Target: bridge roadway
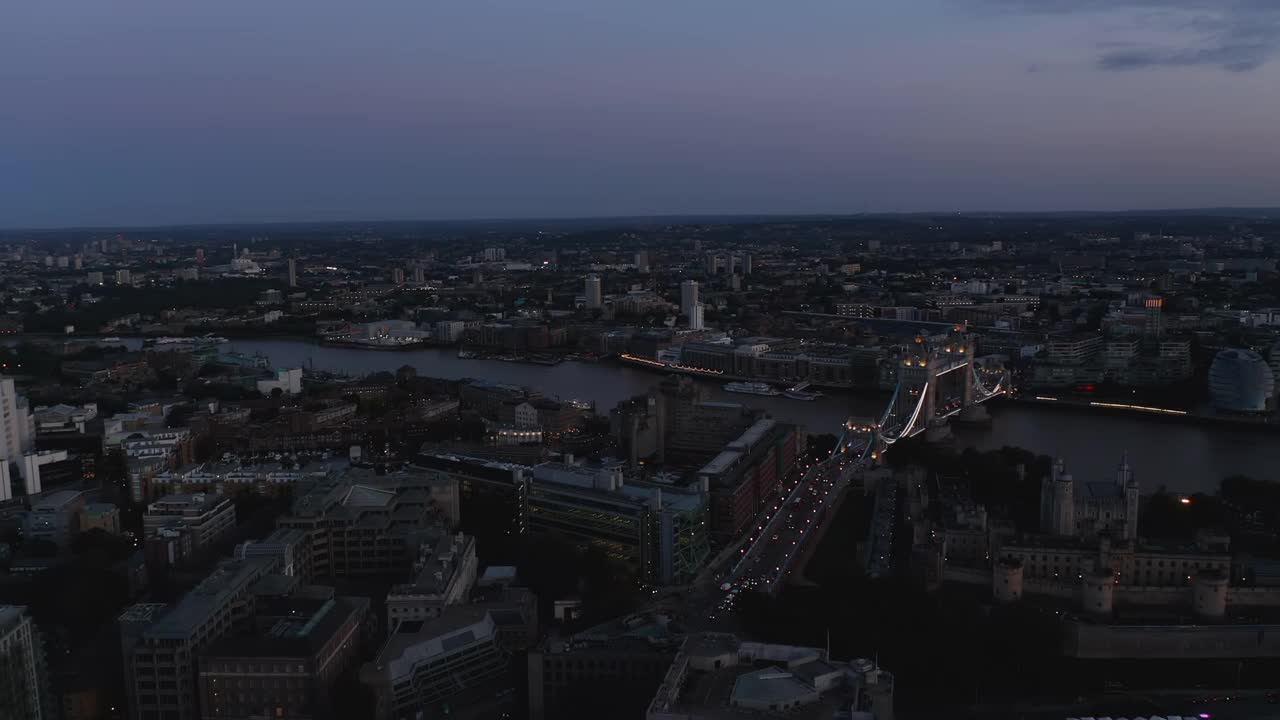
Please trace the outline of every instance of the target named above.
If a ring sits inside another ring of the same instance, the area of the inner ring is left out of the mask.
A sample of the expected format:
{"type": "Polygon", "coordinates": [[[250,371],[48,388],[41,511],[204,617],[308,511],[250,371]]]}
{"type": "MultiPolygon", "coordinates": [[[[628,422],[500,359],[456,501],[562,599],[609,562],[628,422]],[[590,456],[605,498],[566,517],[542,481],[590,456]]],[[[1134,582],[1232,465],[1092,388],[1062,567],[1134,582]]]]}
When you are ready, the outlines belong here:
{"type": "Polygon", "coordinates": [[[772,593],[777,591],[794,569],[797,558],[804,552],[806,542],[817,532],[860,463],[865,449],[865,441],[845,441],[825,459],[807,465],[803,472],[766,513],[766,517],[750,533],[725,581],[736,587],[749,587],[772,593]]]}

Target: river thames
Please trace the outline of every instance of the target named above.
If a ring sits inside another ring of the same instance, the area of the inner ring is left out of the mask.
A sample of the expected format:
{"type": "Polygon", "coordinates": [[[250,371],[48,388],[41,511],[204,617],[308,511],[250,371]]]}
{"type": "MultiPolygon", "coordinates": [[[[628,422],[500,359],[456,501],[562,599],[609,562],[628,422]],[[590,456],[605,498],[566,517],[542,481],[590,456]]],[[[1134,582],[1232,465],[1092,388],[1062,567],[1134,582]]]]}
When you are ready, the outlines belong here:
{"type": "MultiPolygon", "coordinates": [[[[1229,427],[1171,423],[1141,417],[1054,410],[1041,406],[1005,403],[992,407],[993,422],[989,428],[955,428],[955,447],[993,449],[1012,444],[1040,454],[1061,455],[1078,480],[1110,479],[1122,454],[1127,451],[1145,492],[1152,492],[1162,485],[1175,492],[1215,492],[1222,477],[1237,473],[1274,480],[1280,467],[1280,436],[1264,431],[1244,431],[1229,427]]],[[[602,415],[620,400],[642,393],[662,377],[661,373],[609,363],[564,362],[553,367],[493,360],[459,359],[453,350],[431,349],[392,352],[329,347],[302,340],[233,340],[225,350],[268,356],[274,365],[310,367],[357,376],[412,365],[420,375],[452,379],[472,378],[529,386],[552,398],[593,401],[602,415]]],[[[877,417],[886,400],[880,396],[831,393],[815,402],[727,393],[717,381],[697,380],[709,389],[713,398],[763,408],[777,419],[804,424],[811,433],[834,432],[848,416],[877,417]]]]}

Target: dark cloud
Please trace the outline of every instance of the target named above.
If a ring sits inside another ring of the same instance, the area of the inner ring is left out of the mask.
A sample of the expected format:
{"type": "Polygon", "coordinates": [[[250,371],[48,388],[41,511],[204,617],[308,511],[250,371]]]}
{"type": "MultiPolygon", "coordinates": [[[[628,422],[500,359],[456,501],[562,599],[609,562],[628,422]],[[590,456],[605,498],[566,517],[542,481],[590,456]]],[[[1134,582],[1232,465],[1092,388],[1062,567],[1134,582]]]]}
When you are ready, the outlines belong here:
{"type": "Polygon", "coordinates": [[[979,0],[984,6],[999,11],[1042,15],[1095,14],[1128,12],[1133,15],[1137,27],[1144,31],[1155,31],[1170,36],[1166,42],[1109,39],[1099,43],[1098,67],[1110,71],[1126,71],[1157,67],[1210,67],[1232,72],[1247,72],[1263,66],[1280,54],[1280,0],[979,0]]]}

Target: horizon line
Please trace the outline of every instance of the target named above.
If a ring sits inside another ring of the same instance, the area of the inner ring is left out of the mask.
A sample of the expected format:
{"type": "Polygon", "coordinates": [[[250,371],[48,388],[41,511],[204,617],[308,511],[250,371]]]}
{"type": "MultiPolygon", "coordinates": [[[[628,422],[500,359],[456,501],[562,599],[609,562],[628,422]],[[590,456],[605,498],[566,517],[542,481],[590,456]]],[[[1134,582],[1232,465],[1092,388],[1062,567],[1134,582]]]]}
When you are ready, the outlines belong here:
{"type": "Polygon", "coordinates": [[[705,212],[614,215],[575,215],[464,217],[435,219],[409,218],[314,220],[209,221],[205,222],[131,223],[104,224],[0,226],[0,233],[189,229],[270,226],[421,224],[462,224],[467,225],[554,222],[622,222],[683,220],[690,221],[715,219],[721,222],[742,223],[789,219],[807,220],[931,216],[1021,216],[1026,217],[1064,215],[1087,216],[1116,216],[1162,214],[1191,216],[1209,213],[1230,217],[1232,213],[1280,213],[1280,206],[1231,206],[1136,208],[1116,210],[1079,209],[1043,210],[928,210],[906,211],[724,213],[705,212]]]}

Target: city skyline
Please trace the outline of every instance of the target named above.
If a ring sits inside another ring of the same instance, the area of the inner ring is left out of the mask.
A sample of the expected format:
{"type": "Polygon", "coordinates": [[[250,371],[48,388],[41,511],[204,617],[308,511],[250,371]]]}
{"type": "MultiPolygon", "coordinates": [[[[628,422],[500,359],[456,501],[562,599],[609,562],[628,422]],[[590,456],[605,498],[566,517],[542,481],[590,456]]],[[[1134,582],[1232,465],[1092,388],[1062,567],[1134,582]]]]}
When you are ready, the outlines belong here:
{"type": "Polygon", "coordinates": [[[15,111],[0,116],[0,228],[312,221],[973,211],[1091,211],[1280,205],[1280,157],[1275,128],[1280,9],[1258,0],[1124,0],[1120,2],[1031,3],[1024,0],[932,0],[850,7],[824,1],[799,14],[794,8],[713,3],[681,9],[602,7],[576,0],[553,0],[533,8],[503,1],[448,7],[346,8],[334,3],[280,4],[268,9],[233,3],[182,10],[143,2],[105,9],[88,3],[10,8],[0,14],[0,84],[15,111]]]}

